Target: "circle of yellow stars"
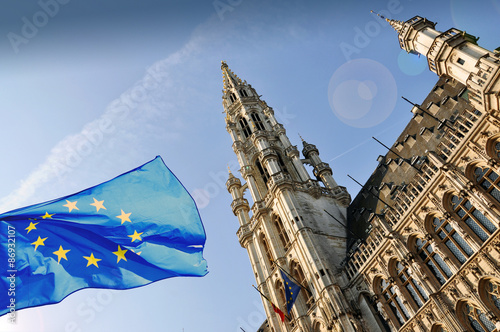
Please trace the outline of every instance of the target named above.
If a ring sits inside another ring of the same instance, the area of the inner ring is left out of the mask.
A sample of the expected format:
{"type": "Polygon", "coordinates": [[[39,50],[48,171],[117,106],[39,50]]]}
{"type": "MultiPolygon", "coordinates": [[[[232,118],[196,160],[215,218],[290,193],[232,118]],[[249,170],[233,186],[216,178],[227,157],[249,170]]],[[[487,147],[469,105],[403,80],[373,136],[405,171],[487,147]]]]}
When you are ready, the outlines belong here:
{"type": "MultiPolygon", "coordinates": [[[[66,254],[72,250],[70,249],[64,249],[62,245],[60,245],[58,250],[52,253],[57,257],[57,262],[59,265],[62,259],[68,261],[66,254]]],[[[89,256],[83,256],[83,258],[87,260],[86,268],[92,265],[99,268],[98,262],[103,259],[95,257],[92,251],[89,256]]],[[[118,245],[117,251],[111,252],[117,256],[117,264],[122,260],[127,261],[125,255],[128,249],[122,249],[120,245],[118,245]]],[[[130,217],[132,213],[126,213],[121,208],[121,214],[115,217],[121,220],[121,226],[126,222],[131,222],[130,217]]],[[[74,210],[80,210],[77,206],[77,200],[73,201],[67,200],[63,206],[68,208],[68,212],[70,213],[74,210]]],[[[89,204],[95,207],[98,213],[101,209],[106,210],[104,203],[104,199],[100,201],[93,197],[94,202],[89,204]]],[[[48,237],[42,238],[38,236],[37,240],[31,243],[34,247],[34,251],[37,251],[39,246],[45,246],[45,242],[48,237]]],[[[131,238],[131,242],[138,241],[142,241],[141,236],[144,232],[138,233],[135,229],[133,234],[127,236],[131,238]]],[[[37,230],[37,226],[41,222],[30,222],[29,226],[25,228],[28,234],[32,231],[37,230]]],[[[49,219],[53,219],[54,214],[50,214],[46,211],[45,214],[39,217],[43,220],[49,219]]],[[[133,249],[129,249],[136,254],[140,256],[141,252],[136,253],[133,249]]],[[[35,218],[31,218],[29,220],[38,220],[35,218]]]]}

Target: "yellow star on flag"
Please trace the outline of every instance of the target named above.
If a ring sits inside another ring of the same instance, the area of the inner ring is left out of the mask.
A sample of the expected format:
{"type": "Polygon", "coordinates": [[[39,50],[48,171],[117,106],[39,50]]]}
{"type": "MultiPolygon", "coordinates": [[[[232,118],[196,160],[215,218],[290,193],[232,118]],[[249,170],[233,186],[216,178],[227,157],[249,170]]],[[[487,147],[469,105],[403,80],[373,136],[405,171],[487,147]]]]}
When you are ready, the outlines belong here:
{"type": "Polygon", "coordinates": [[[77,206],[76,207],[77,201],[71,202],[68,200],[65,201],[68,203],[62,206],[68,207],[70,213],[73,209],[79,210],[77,206]]]}
{"type": "Polygon", "coordinates": [[[45,212],[47,213],[43,216],[40,216],[44,219],[48,219],[46,218],[51,219],[53,218],[51,217],[55,214],[48,214],[48,212],[45,212]]]}
{"type": "Polygon", "coordinates": [[[144,233],[143,232],[139,233],[138,234],[136,230],[134,230],[134,234],[132,235],[128,235],[128,237],[131,237],[131,242],[134,242],[136,240],[142,241],[141,237],[139,236],[144,233]]]}
{"type": "Polygon", "coordinates": [[[92,252],[90,256],[84,256],[82,257],[88,260],[87,267],[91,265],[95,265],[98,269],[99,267],[97,263],[97,262],[103,260],[94,257],[93,253],[92,252]]]}
{"type": "Polygon", "coordinates": [[[131,214],[132,213],[125,213],[122,209],[121,211],[121,215],[117,216],[116,217],[120,219],[121,219],[121,224],[122,224],[126,221],[131,222],[130,218],[129,218],[131,214]]]}
{"type": "Polygon", "coordinates": [[[94,203],[89,204],[96,207],[96,212],[97,212],[101,209],[105,209],[106,211],[106,209],[103,204],[104,200],[100,201],[99,201],[94,198],[93,197],[94,203]]]}
{"type": "Polygon", "coordinates": [[[129,250],[123,249],[122,250],[118,244],[118,250],[112,253],[115,254],[117,257],[117,263],[122,259],[126,261],[125,253],[129,250]]]}
{"type": "Polygon", "coordinates": [[[62,257],[63,258],[66,260],[67,260],[66,253],[70,251],[70,249],[64,250],[62,246],[60,246],[59,250],[58,250],[52,253],[58,256],[58,265],[62,257]]]}
{"type": "Polygon", "coordinates": [[[28,233],[32,230],[36,229],[35,225],[39,224],[37,223],[30,222],[30,225],[26,228],[24,229],[28,231],[27,233],[28,233]]]}
{"type": "Polygon", "coordinates": [[[42,239],[39,235],[38,238],[35,242],[31,243],[33,245],[34,243],[35,247],[35,251],[37,250],[38,246],[42,245],[43,247],[44,245],[45,247],[44,242],[47,238],[47,237],[42,239]]]}

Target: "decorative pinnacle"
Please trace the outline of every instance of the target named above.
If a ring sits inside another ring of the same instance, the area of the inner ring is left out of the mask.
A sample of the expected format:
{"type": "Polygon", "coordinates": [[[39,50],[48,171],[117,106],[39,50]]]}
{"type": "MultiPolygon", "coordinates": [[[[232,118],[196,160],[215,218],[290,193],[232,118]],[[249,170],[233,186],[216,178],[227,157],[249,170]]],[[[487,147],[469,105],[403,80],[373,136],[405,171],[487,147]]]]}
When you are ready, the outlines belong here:
{"type": "Polygon", "coordinates": [[[223,78],[223,87],[226,92],[228,90],[232,87],[237,87],[235,86],[246,84],[246,81],[244,82],[235,74],[229,69],[227,64],[225,61],[221,61],[221,67],[223,78]]]}
{"type": "MultiPolygon", "coordinates": [[[[377,16],[389,23],[399,35],[403,29],[404,22],[397,20],[389,19],[384,16],[379,14],[380,13],[376,13],[377,16]]],[[[375,13],[372,9],[370,12],[376,14],[375,13]]]]}

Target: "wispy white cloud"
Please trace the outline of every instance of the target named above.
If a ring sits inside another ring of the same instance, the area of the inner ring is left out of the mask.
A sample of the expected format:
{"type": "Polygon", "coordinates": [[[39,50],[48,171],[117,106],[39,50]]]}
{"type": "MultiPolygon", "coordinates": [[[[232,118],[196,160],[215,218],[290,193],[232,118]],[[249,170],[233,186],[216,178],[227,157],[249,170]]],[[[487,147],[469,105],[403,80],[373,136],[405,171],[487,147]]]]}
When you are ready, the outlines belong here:
{"type": "Polygon", "coordinates": [[[260,40],[265,43],[259,46],[264,48],[269,34],[289,34],[289,38],[300,38],[304,37],[299,23],[285,26],[276,23],[273,31],[262,29],[269,24],[255,25],[249,36],[241,33],[241,26],[252,26],[242,21],[253,19],[249,12],[257,14],[259,10],[258,6],[246,2],[230,13],[222,23],[215,13],[211,18],[194,29],[190,39],[177,51],[146,69],[142,78],[132,85],[116,99],[112,101],[100,117],[85,125],[80,132],[66,137],[54,146],[44,161],[35,168],[10,194],[0,199],[0,211],[4,211],[43,200],[57,197],[82,188],[82,178],[99,168],[99,175],[92,174],[93,181],[103,181],[116,175],[116,164],[127,165],[134,168],[137,159],[145,161],[156,153],[148,150],[147,157],[144,151],[145,141],[154,139],[164,143],[178,141],[192,123],[187,123],[198,110],[192,109],[203,105],[203,101],[192,101],[194,95],[203,100],[204,94],[213,92],[201,91],[203,87],[198,76],[200,71],[206,70],[206,57],[218,58],[223,54],[233,55],[228,50],[235,48],[228,41],[241,45],[251,41],[260,40]],[[260,39],[254,35],[262,35],[260,39]]]}

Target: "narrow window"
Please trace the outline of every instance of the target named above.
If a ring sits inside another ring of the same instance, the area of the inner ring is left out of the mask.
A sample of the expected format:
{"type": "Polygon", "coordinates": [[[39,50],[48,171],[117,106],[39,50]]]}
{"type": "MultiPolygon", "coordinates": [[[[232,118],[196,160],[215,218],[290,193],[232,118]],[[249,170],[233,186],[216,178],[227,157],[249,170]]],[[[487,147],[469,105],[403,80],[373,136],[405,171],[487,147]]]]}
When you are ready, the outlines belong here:
{"type": "Polygon", "coordinates": [[[246,119],[245,118],[241,118],[239,122],[242,130],[246,139],[247,138],[251,135],[251,130],[246,119]]]}
{"type": "Polygon", "coordinates": [[[490,280],[487,281],[486,288],[489,302],[491,302],[496,308],[500,310],[500,285],[496,282],[494,282],[490,280]]]}
{"type": "Polygon", "coordinates": [[[266,238],[264,234],[261,234],[261,241],[269,266],[272,266],[272,262],[273,260],[271,252],[266,238]]]}
{"type": "Polygon", "coordinates": [[[490,332],[496,330],[494,324],[487,318],[485,314],[481,312],[481,310],[467,303],[463,308],[463,313],[466,317],[470,328],[476,332],[490,332]]]}
{"type": "Polygon", "coordinates": [[[252,112],[251,117],[258,131],[259,130],[265,130],[264,126],[260,118],[259,114],[255,113],[253,113],[252,112]]]}
{"type": "Polygon", "coordinates": [[[274,220],[274,223],[276,227],[280,240],[285,250],[286,251],[287,251],[290,245],[290,241],[287,233],[282,222],[281,218],[278,216],[276,216],[274,220]]]}
{"type": "Polygon", "coordinates": [[[461,65],[464,65],[465,62],[466,61],[461,58],[458,58],[457,62],[461,65]]]}
{"type": "Polygon", "coordinates": [[[500,184],[499,186],[500,179],[499,175],[490,168],[486,167],[476,167],[474,171],[475,180],[480,187],[482,188],[498,202],[500,202],[500,184]]]}
{"type": "Polygon", "coordinates": [[[266,186],[269,179],[269,174],[266,168],[262,167],[262,166],[259,160],[256,160],[256,166],[260,173],[263,181],[266,186]]]}
{"type": "Polygon", "coordinates": [[[312,294],[309,289],[307,285],[307,281],[305,277],[305,275],[300,265],[296,262],[292,262],[291,267],[291,275],[298,281],[300,286],[301,286],[302,290],[299,294],[299,296],[302,296],[305,301],[307,309],[308,308],[309,309],[314,301],[312,294]]]}
{"type": "Polygon", "coordinates": [[[402,265],[400,261],[396,265],[396,271],[398,278],[401,282],[401,286],[405,288],[410,294],[413,299],[419,308],[423,306],[423,304],[429,299],[425,291],[418,283],[414,281],[408,270],[408,268],[402,265]]]}
{"type": "Polygon", "coordinates": [[[288,173],[287,167],[286,166],[279,152],[278,154],[277,152],[278,156],[278,163],[280,167],[283,172],[288,173]]]}
{"type": "Polygon", "coordinates": [[[416,240],[416,245],[417,255],[420,257],[424,264],[426,264],[434,276],[441,285],[445,283],[448,278],[452,276],[452,273],[448,266],[444,261],[442,257],[433,250],[432,247],[425,239],[420,238],[416,240]]]}
{"type": "Polygon", "coordinates": [[[397,294],[395,288],[390,283],[383,279],[380,286],[381,295],[385,299],[386,307],[389,307],[392,312],[397,318],[401,326],[405,324],[404,323],[411,317],[401,298],[397,294]]]}
{"type": "Polygon", "coordinates": [[[466,260],[473,254],[473,250],[467,243],[455,230],[445,219],[434,217],[433,221],[434,231],[441,241],[441,243],[445,244],[448,248],[461,264],[465,263],[466,260]]]}
{"type": "Polygon", "coordinates": [[[461,219],[459,220],[463,222],[483,241],[487,240],[490,235],[496,230],[496,226],[482,213],[478,210],[471,204],[469,200],[453,195],[451,198],[451,203],[454,213],[461,219]]]}

